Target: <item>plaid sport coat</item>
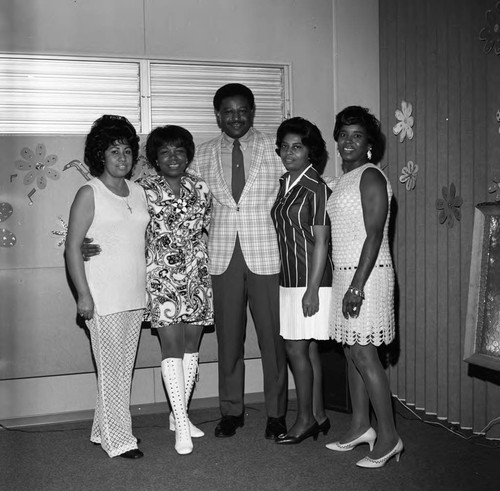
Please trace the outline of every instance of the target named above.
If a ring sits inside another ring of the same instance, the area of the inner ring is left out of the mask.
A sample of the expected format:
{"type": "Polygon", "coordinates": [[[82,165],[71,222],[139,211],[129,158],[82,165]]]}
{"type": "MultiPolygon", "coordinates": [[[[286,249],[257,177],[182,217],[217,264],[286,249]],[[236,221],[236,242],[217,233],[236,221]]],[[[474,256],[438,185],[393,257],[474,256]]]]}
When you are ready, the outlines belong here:
{"type": "Polygon", "coordinates": [[[276,234],[270,213],[279,189],[279,178],[286,170],[275,152],[275,144],[272,138],[254,129],[255,133],[253,144],[251,162],[243,191],[238,204],[233,198],[230,187],[224,178],[221,160],[221,151],[222,135],[201,144],[196,150],[195,157],[189,169],[200,176],[208,185],[213,197],[212,215],[208,238],[209,272],[215,275],[222,274],[227,268],[232,257],[237,234],[247,266],[253,273],[264,275],[277,274],[280,270],[280,261],[276,234]]]}

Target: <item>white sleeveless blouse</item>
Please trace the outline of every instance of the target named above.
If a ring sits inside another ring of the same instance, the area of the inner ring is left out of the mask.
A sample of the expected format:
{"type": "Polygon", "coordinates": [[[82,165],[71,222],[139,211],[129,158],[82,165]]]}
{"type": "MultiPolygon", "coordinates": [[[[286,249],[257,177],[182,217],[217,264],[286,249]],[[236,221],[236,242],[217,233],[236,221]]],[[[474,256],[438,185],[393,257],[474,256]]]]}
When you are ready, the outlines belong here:
{"type": "Polygon", "coordinates": [[[141,186],[126,180],[130,195],[126,198],[115,195],[97,177],[85,184],[93,188],[95,212],[93,221],[86,236],[93,238],[93,242],[101,246],[101,253],[85,262],[85,272],[97,314],[102,316],[119,312],[144,308],[146,304],[146,279],[145,232],[149,219],[145,193],[141,186]]]}

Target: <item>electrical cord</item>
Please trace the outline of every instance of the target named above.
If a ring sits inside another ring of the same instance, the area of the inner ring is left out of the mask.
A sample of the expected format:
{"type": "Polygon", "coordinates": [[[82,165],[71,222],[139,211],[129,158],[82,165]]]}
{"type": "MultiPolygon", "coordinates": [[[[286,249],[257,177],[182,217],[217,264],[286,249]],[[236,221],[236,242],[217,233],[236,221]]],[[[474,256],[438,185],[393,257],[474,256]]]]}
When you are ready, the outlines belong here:
{"type": "MultiPolygon", "coordinates": [[[[84,427],[61,429],[40,429],[42,430],[31,429],[31,430],[19,428],[14,428],[8,427],[0,423],[0,430],[11,431],[9,432],[30,433],[36,434],[43,433],[54,433],[72,431],[88,431],[89,428],[88,425],[84,427]]],[[[134,425],[134,429],[161,428],[165,428],[165,425],[158,425],[154,424],[152,425],[134,425]]],[[[206,424],[213,423],[219,421],[220,417],[216,417],[218,418],[203,421],[201,422],[196,422],[196,425],[199,426],[206,424]]],[[[256,412],[260,412],[260,409],[250,406],[245,406],[245,411],[252,410],[256,412]]],[[[66,424],[64,423],[54,423],[57,424],[66,424]]]]}
{"type": "MultiPolygon", "coordinates": [[[[500,439],[494,439],[488,440],[492,443],[487,444],[473,441],[474,439],[483,438],[489,429],[500,422],[500,416],[496,417],[489,421],[487,425],[483,429],[478,432],[468,436],[460,431],[459,425],[455,424],[444,424],[438,421],[433,421],[422,418],[418,413],[411,408],[402,400],[396,396],[393,396],[402,406],[420,421],[426,424],[437,426],[441,427],[453,434],[467,441],[471,441],[476,445],[483,446],[489,448],[500,448],[500,439]]],[[[405,416],[405,415],[398,411],[398,414],[405,419],[409,420],[412,419],[405,416]]]]}
{"type": "MultiPolygon", "coordinates": [[[[400,398],[393,396],[399,403],[403,407],[409,412],[418,420],[423,423],[441,427],[453,434],[467,441],[471,441],[476,445],[483,446],[489,448],[500,448],[500,440],[496,439],[491,439],[489,444],[474,441],[474,439],[483,438],[488,430],[500,422],[500,416],[493,418],[483,429],[478,432],[468,436],[460,431],[460,427],[455,424],[444,424],[438,421],[427,420],[423,418],[400,398]]],[[[88,425],[84,427],[61,429],[52,429],[30,430],[19,428],[11,428],[0,423],[0,429],[12,432],[41,434],[39,433],[54,433],[72,431],[88,431],[88,425]]],[[[165,428],[165,425],[134,425],[134,429],[161,428],[165,428]]],[[[197,422],[197,426],[201,426],[207,424],[216,422],[221,418],[217,417],[218,418],[197,422]]],[[[252,410],[258,412],[261,410],[251,406],[245,406],[245,410],[252,410]]],[[[399,411],[396,412],[407,421],[412,419],[403,414],[399,411]]],[[[289,408],[289,412],[293,412],[294,408],[289,408]]]]}

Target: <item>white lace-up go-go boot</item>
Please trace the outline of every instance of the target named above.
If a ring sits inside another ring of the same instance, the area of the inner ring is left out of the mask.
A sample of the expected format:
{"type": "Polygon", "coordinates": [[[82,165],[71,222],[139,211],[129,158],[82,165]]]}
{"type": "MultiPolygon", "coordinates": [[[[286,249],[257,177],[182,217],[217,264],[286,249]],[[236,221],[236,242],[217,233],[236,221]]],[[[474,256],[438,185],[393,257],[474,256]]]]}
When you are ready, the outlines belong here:
{"type": "MultiPolygon", "coordinates": [[[[199,353],[184,353],[183,364],[185,387],[185,400],[186,410],[188,410],[189,401],[194,387],[198,371],[198,365],[199,353]]],[[[199,438],[204,436],[204,432],[201,429],[197,427],[189,420],[190,430],[192,438],[199,438]]],[[[175,431],[175,419],[173,411],[169,414],[169,428],[171,431],[175,431]]]]}
{"type": "Polygon", "coordinates": [[[190,431],[185,402],[185,388],[183,368],[183,360],[180,358],[165,358],[161,363],[162,376],[166,387],[172,409],[174,413],[176,423],[175,430],[175,450],[182,455],[191,454],[193,447],[190,431]]]}

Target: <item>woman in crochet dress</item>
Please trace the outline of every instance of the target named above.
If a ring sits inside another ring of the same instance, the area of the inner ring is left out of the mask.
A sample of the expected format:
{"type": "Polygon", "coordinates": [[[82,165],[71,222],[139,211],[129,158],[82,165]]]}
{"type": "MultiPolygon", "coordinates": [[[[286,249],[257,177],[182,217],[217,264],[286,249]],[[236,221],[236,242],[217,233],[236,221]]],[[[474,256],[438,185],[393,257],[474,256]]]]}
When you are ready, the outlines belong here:
{"type": "Polygon", "coordinates": [[[335,268],[333,279],[330,325],[330,337],[343,344],[347,360],[349,387],[352,406],[352,418],[350,426],[340,440],[327,445],[330,450],[346,452],[363,443],[369,443],[370,453],[356,464],[361,467],[370,468],[382,467],[393,455],[398,459],[404,447],[395,428],[390,390],[387,377],[378,355],[377,346],[393,342],[395,328],[393,303],[394,281],[394,271],[388,243],[388,229],[392,191],[389,181],[376,165],[382,157],[384,149],[384,139],[379,122],[367,109],[357,106],[348,106],[336,116],[334,135],[342,161],[343,175],[334,183],[332,193],[327,204],[327,210],[331,220],[332,242],[332,256],[335,268]],[[370,404],[373,409],[377,422],[377,433],[370,425],[370,404]]]}

